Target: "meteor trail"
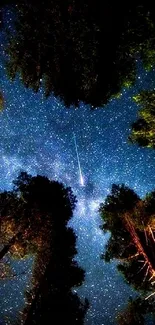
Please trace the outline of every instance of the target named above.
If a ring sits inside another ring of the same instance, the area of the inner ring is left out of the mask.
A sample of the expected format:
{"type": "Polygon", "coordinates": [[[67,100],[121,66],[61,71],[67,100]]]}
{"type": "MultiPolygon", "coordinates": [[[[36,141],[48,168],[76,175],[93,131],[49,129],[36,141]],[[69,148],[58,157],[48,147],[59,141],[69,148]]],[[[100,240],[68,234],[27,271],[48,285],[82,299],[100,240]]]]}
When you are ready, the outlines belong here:
{"type": "Polygon", "coordinates": [[[78,164],[80,178],[80,182],[81,186],[84,186],[84,181],[81,168],[79,156],[77,145],[75,133],[73,132],[74,143],[75,145],[76,152],[78,164]]]}

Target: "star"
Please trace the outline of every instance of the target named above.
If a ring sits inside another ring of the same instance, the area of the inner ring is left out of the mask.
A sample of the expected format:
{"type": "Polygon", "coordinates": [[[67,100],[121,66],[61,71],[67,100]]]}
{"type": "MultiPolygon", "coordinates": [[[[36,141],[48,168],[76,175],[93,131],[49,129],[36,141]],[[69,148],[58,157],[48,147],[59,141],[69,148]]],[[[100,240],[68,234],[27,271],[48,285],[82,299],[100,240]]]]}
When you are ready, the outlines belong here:
{"type": "MultiPolygon", "coordinates": [[[[128,139],[132,122],[136,120],[138,108],[131,98],[141,89],[155,88],[155,71],[145,72],[139,64],[136,84],[132,89],[123,89],[121,98],[111,100],[106,107],[93,110],[81,102],[79,109],[71,108],[67,109],[61,101],[52,96],[44,100],[42,89],[37,93],[33,93],[30,89],[25,89],[18,78],[13,82],[8,81],[3,63],[4,55],[5,34],[2,30],[1,41],[0,63],[2,72],[1,79],[1,87],[5,100],[5,108],[0,114],[0,172],[1,176],[0,185],[1,190],[12,188],[12,182],[22,169],[33,175],[40,174],[62,182],[67,186],[71,186],[78,200],[77,206],[71,224],[78,236],[77,242],[78,254],[76,258],[79,264],[86,272],[86,278],[84,284],[76,290],[83,298],[87,297],[90,303],[90,308],[86,316],[85,324],[91,325],[96,324],[114,324],[114,320],[117,313],[126,303],[130,295],[135,295],[132,290],[123,280],[116,267],[116,261],[106,265],[100,257],[104,250],[109,235],[103,233],[100,228],[101,220],[98,212],[99,204],[104,201],[113,183],[123,183],[132,188],[142,197],[148,192],[154,189],[155,179],[155,156],[153,150],[140,148],[129,144],[128,139]],[[84,186],[79,186],[79,173],[75,151],[73,132],[75,132],[80,156],[80,160],[84,181],[84,186]]],[[[5,315],[15,318],[24,304],[24,288],[29,284],[32,271],[32,260],[10,262],[18,272],[25,270],[25,275],[15,279],[3,281],[0,291],[0,296],[5,298],[2,303],[1,317],[5,325],[5,315]]],[[[8,23],[11,24],[11,17],[7,11],[8,23]]],[[[72,8],[68,7],[69,13],[72,14],[72,8]]]]}

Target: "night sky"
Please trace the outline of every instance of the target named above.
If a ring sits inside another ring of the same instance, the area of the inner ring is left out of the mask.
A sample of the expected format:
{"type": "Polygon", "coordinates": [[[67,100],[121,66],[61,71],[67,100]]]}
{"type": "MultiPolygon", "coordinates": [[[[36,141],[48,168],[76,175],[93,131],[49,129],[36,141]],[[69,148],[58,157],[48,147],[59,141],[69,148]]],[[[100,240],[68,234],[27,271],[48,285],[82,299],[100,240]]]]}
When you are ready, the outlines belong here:
{"type": "MultiPolygon", "coordinates": [[[[61,101],[52,96],[45,100],[42,89],[37,94],[23,87],[18,78],[13,82],[8,81],[4,66],[4,58],[3,50],[5,42],[5,35],[2,31],[1,36],[0,71],[0,89],[4,92],[5,102],[5,108],[0,114],[0,190],[11,189],[12,181],[22,169],[33,175],[40,174],[62,182],[67,186],[71,186],[78,199],[77,207],[71,224],[74,228],[78,237],[77,243],[78,251],[77,261],[86,271],[86,279],[82,287],[77,290],[81,296],[89,298],[90,308],[86,316],[85,325],[99,325],[116,324],[115,317],[127,301],[130,295],[135,295],[130,287],[126,285],[116,269],[116,263],[105,264],[99,257],[103,252],[108,236],[103,234],[99,227],[101,221],[97,212],[99,205],[110,191],[112,183],[123,183],[131,187],[142,197],[148,192],[154,189],[155,179],[155,155],[154,150],[139,148],[135,145],[130,145],[127,139],[132,122],[137,118],[137,107],[131,97],[142,89],[153,89],[155,85],[155,70],[147,73],[142,70],[139,62],[137,62],[137,81],[135,87],[129,90],[122,90],[122,95],[120,99],[112,100],[106,107],[93,110],[81,103],[78,109],[72,108],[66,109],[61,101]],[[84,186],[80,185],[79,172],[73,134],[75,133],[84,181],[84,186]]],[[[7,314],[12,321],[23,305],[23,291],[30,278],[32,260],[11,262],[17,275],[14,279],[1,281],[0,294],[1,300],[1,324],[6,324],[4,320],[7,314]]]]}

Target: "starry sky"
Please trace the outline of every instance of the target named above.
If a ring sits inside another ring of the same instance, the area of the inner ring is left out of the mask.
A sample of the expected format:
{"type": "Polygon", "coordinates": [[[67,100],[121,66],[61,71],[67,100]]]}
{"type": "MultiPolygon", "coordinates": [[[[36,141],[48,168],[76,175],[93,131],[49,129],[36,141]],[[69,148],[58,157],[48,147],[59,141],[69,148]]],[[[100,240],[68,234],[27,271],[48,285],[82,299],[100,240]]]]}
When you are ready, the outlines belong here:
{"type": "MultiPolygon", "coordinates": [[[[123,88],[121,98],[112,100],[105,108],[98,108],[94,110],[82,103],[78,109],[72,108],[66,109],[60,100],[52,96],[45,100],[42,88],[37,94],[23,86],[18,78],[12,83],[7,79],[4,62],[5,33],[1,30],[0,71],[0,86],[5,98],[5,108],[0,114],[0,190],[11,189],[12,183],[20,171],[24,170],[33,175],[39,174],[44,175],[51,179],[56,179],[71,187],[77,196],[78,202],[71,225],[75,230],[78,237],[77,243],[78,253],[77,257],[78,262],[86,271],[86,278],[84,284],[77,291],[81,296],[89,298],[90,306],[84,323],[88,325],[108,325],[116,324],[115,319],[116,314],[127,302],[129,295],[135,295],[129,286],[123,282],[121,275],[117,271],[115,262],[106,265],[100,258],[108,238],[108,234],[103,234],[99,227],[101,223],[98,213],[99,203],[103,202],[113,183],[123,183],[131,187],[142,197],[148,192],[154,189],[155,179],[155,154],[153,150],[130,145],[127,138],[130,132],[131,123],[137,118],[137,106],[132,100],[132,96],[136,94],[142,89],[153,89],[155,85],[155,71],[145,72],[137,61],[137,79],[135,87],[127,90],[123,88]],[[75,134],[84,182],[84,186],[80,185],[78,165],[73,134],[75,134]]],[[[24,303],[23,293],[25,286],[29,284],[32,260],[27,260],[23,262],[9,261],[13,266],[15,273],[20,275],[10,280],[3,280],[0,289],[0,295],[3,307],[0,313],[0,324],[6,324],[6,314],[13,320],[24,303]]],[[[11,24],[10,14],[6,12],[7,20],[11,24]]]]}

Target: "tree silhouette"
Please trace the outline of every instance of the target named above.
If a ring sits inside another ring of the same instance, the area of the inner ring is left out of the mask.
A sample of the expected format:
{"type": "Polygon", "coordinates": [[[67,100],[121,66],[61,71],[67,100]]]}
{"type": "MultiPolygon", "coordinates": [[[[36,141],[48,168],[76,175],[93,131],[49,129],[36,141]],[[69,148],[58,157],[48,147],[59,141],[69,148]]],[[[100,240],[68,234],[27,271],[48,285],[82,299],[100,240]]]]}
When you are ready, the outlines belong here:
{"type": "MultiPolygon", "coordinates": [[[[70,188],[64,188],[62,184],[54,181],[50,181],[45,177],[39,176],[33,177],[24,172],[22,172],[14,183],[14,190],[11,192],[5,192],[0,194],[0,204],[2,225],[1,230],[1,239],[3,243],[6,243],[0,253],[0,258],[3,258],[6,253],[11,249],[14,256],[17,254],[21,257],[26,255],[28,252],[33,253],[37,247],[41,246],[45,236],[47,236],[47,231],[50,235],[51,213],[47,215],[48,208],[52,205],[51,197],[54,203],[52,210],[54,214],[56,209],[57,195],[61,192],[65,199],[66,197],[66,211],[68,211],[68,218],[70,217],[72,209],[74,209],[76,200],[70,188]],[[39,188],[43,187],[43,191],[39,188]]],[[[61,199],[60,206],[64,203],[62,198],[61,199]]]]}
{"type": "Polygon", "coordinates": [[[19,243],[24,235],[24,231],[26,227],[25,223],[26,221],[25,215],[24,212],[24,203],[22,199],[16,195],[17,194],[12,191],[13,192],[5,192],[7,191],[0,193],[0,220],[1,224],[0,231],[0,235],[1,240],[0,242],[1,246],[3,246],[2,250],[0,252],[0,259],[2,259],[9,250],[12,249],[12,253],[16,255],[17,247],[18,246],[20,246],[19,243]],[[16,246],[13,244],[17,244],[16,246]]]}
{"type": "Polygon", "coordinates": [[[12,192],[7,192],[1,193],[1,215],[3,223],[3,227],[4,237],[7,241],[14,228],[18,228],[7,246],[14,257],[13,245],[19,253],[23,246],[26,246],[26,250],[30,253],[35,253],[35,261],[34,265],[31,290],[26,292],[27,301],[27,305],[22,314],[22,321],[25,324],[45,324],[53,322],[57,324],[64,322],[68,324],[83,324],[85,314],[88,307],[88,301],[82,303],[76,293],[72,292],[73,287],[81,285],[84,279],[84,271],[80,268],[74,260],[74,256],[76,253],[76,237],[72,229],[66,226],[72,215],[76,203],[76,199],[72,192],[71,188],[65,188],[63,184],[55,181],[50,181],[47,177],[39,176],[32,177],[23,171],[14,182],[14,188],[12,192]],[[16,227],[10,224],[14,222],[16,227]]]}
{"type": "MultiPolygon", "coordinates": [[[[4,97],[1,91],[0,92],[0,112],[4,107],[4,97]]],[[[0,19],[1,19],[1,18],[0,17],[0,19]]]]}
{"type": "Polygon", "coordinates": [[[71,291],[72,286],[80,286],[84,278],[84,271],[78,267],[76,262],[72,261],[72,257],[75,253],[75,236],[71,228],[61,232],[60,229],[54,230],[56,235],[54,241],[54,248],[52,243],[52,249],[49,253],[49,261],[48,263],[44,261],[44,267],[45,271],[40,273],[41,268],[44,259],[43,254],[38,256],[34,267],[33,278],[33,289],[25,294],[28,296],[27,305],[23,312],[23,316],[24,324],[43,324],[48,323],[61,324],[64,322],[68,324],[83,324],[84,316],[88,306],[88,302],[82,303],[76,294],[71,291]],[[38,274],[39,276],[39,282],[38,279],[38,274]]]}
{"type": "Polygon", "coordinates": [[[155,318],[155,308],[154,299],[151,299],[146,301],[145,299],[139,297],[134,299],[130,298],[127,305],[125,309],[118,313],[116,320],[118,325],[143,325],[147,323],[146,318],[145,320],[146,315],[150,317],[149,318],[153,316],[153,314],[155,318]]]}
{"type": "Polygon", "coordinates": [[[136,76],[136,60],[140,57],[146,68],[152,67],[155,61],[154,48],[155,18],[153,6],[149,3],[144,5],[140,3],[120,3],[96,1],[97,3],[89,0],[81,1],[74,0],[58,1],[53,0],[46,2],[42,0],[38,3],[27,1],[20,2],[15,6],[16,14],[15,33],[10,37],[7,52],[9,58],[7,66],[9,78],[14,79],[18,72],[21,79],[26,87],[30,87],[35,91],[44,86],[46,97],[52,93],[64,100],[66,105],[78,105],[80,101],[90,104],[94,107],[100,106],[105,104],[114,96],[119,95],[123,87],[128,87],[134,84],[136,76]]]}
{"type": "Polygon", "coordinates": [[[154,252],[155,244],[155,207],[154,202],[155,196],[154,192],[146,196],[143,200],[139,198],[135,192],[129,188],[123,185],[117,185],[113,184],[111,194],[108,195],[104,203],[100,207],[100,213],[103,220],[104,221],[102,229],[105,231],[110,231],[111,235],[106,247],[106,250],[102,257],[107,261],[115,258],[121,262],[118,266],[118,268],[124,276],[127,282],[133,285],[137,289],[143,290],[146,292],[150,290],[152,291],[154,287],[155,273],[155,256],[154,252]]]}
{"type": "Polygon", "coordinates": [[[143,305],[142,307],[141,299],[137,298],[139,299],[132,300],[134,299],[130,299],[128,303],[126,308],[119,313],[117,317],[117,324],[120,325],[144,325],[145,323],[144,317],[143,314],[145,314],[144,307],[143,305]]]}
{"type": "Polygon", "coordinates": [[[132,124],[132,128],[131,133],[129,137],[129,140],[133,143],[137,143],[139,146],[148,147],[155,149],[155,94],[154,90],[152,91],[146,91],[146,90],[135,96],[133,97],[135,101],[141,108],[138,113],[139,117],[137,121],[132,124]]]}

